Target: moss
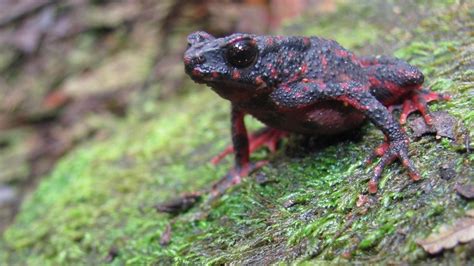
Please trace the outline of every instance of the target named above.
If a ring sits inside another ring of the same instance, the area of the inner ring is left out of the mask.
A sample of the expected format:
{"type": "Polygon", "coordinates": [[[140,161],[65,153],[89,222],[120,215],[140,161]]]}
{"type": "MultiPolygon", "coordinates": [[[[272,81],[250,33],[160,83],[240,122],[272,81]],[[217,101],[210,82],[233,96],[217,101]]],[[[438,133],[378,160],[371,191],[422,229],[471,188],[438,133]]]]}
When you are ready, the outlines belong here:
{"type": "MultiPolygon", "coordinates": [[[[451,149],[452,142],[445,139],[438,141],[431,135],[411,143],[410,153],[424,178],[419,182],[413,183],[399,164],[393,164],[384,173],[377,195],[367,195],[367,184],[371,169],[361,164],[364,158],[383,137],[372,125],[363,126],[359,138],[342,138],[329,144],[322,140],[292,136],[278,153],[270,156],[271,163],[253,175],[265,175],[271,182],[262,185],[249,178],[209,205],[203,203],[184,214],[173,218],[154,211],[153,205],[178,194],[207,186],[231,168],[232,159],[228,158],[217,168],[206,162],[228,144],[228,104],[205,88],[165,103],[142,106],[143,110],[134,110],[127,120],[115,126],[115,134],[84,144],[61,160],[51,175],[44,180],[31,198],[27,200],[15,222],[5,233],[1,245],[0,260],[12,264],[52,265],[63,264],[104,264],[111,249],[118,252],[112,264],[223,264],[231,262],[238,264],[262,264],[277,262],[323,263],[329,261],[340,263],[351,261],[379,263],[424,262],[467,262],[466,250],[448,251],[437,257],[428,257],[415,241],[428,235],[440,225],[462,216],[474,205],[453,193],[455,182],[466,182],[473,174],[473,156],[451,149]],[[438,167],[447,161],[455,164],[456,178],[444,180],[439,177],[438,167]],[[161,247],[159,238],[172,219],[172,241],[169,246],[161,247]],[[357,204],[364,196],[366,204],[357,204]]],[[[463,33],[463,21],[469,21],[471,7],[455,4],[449,8],[436,6],[429,17],[411,30],[416,33],[395,54],[419,66],[426,74],[427,84],[432,90],[452,93],[452,102],[431,104],[431,108],[447,111],[464,123],[466,128],[473,128],[474,122],[472,91],[474,82],[469,65],[469,36],[463,33]],[[438,25],[443,34],[439,35],[433,25],[438,25]],[[458,33],[443,32],[446,27],[458,33]]],[[[333,26],[337,33],[346,21],[339,21],[336,13],[321,22],[333,26]]],[[[357,35],[368,28],[379,26],[367,21],[353,24],[353,34],[357,35]]],[[[353,46],[368,45],[378,39],[362,37],[354,42],[353,46]]],[[[260,151],[253,159],[268,157],[267,151],[260,151]]],[[[253,130],[261,125],[249,118],[253,130]]],[[[379,30],[372,35],[382,38],[379,30]]]]}
{"type": "Polygon", "coordinates": [[[365,3],[358,5],[353,5],[353,3],[343,3],[339,5],[338,12],[324,16],[317,14],[311,14],[296,21],[292,21],[287,27],[282,29],[282,33],[294,35],[319,36],[330,39],[337,40],[340,44],[349,49],[356,49],[368,44],[375,42],[381,31],[376,25],[365,20],[357,19],[353,18],[360,17],[370,16],[376,12],[373,7],[365,3]]]}

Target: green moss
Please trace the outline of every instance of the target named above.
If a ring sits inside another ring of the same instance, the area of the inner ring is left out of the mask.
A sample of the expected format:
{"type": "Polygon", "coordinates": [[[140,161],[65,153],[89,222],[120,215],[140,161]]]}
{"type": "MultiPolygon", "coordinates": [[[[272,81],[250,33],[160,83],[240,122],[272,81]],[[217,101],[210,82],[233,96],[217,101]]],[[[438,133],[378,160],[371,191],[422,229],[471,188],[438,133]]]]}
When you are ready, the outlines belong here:
{"type": "Polygon", "coordinates": [[[337,12],[329,15],[323,16],[312,14],[299,20],[291,22],[282,32],[286,34],[313,36],[319,36],[330,39],[337,40],[340,44],[349,49],[357,49],[376,41],[378,35],[381,32],[377,25],[370,23],[366,20],[354,19],[356,17],[372,16],[377,11],[365,2],[358,5],[353,5],[353,3],[341,3],[337,12]]]}
{"type": "Polygon", "coordinates": [[[369,249],[373,247],[382,239],[388,235],[386,234],[392,234],[395,230],[395,228],[393,224],[385,224],[381,226],[378,229],[373,232],[370,233],[360,242],[359,247],[360,249],[365,250],[369,249]]]}
{"type": "MultiPolygon", "coordinates": [[[[15,222],[5,233],[1,242],[0,260],[10,264],[52,265],[65,264],[104,264],[110,249],[119,252],[113,263],[118,265],[167,264],[267,264],[272,262],[297,261],[302,263],[347,262],[347,257],[360,262],[384,263],[458,261],[459,254],[449,251],[436,258],[428,258],[415,241],[430,234],[432,230],[463,215],[473,205],[453,193],[455,182],[466,182],[473,174],[474,155],[456,152],[450,139],[437,140],[431,135],[411,143],[411,156],[424,177],[418,182],[412,182],[399,164],[392,164],[385,172],[378,194],[367,195],[367,182],[370,177],[371,167],[366,168],[361,162],[382,139],[381,133],[370,124],[361,129],[361,139],[343,139],[328,146],[314,138],[315,147],[301,147],[301,137],[293,136],[277,154],[270,156],[271,162],[256,174],[265,175],[271,182],[262,185],[249,178],[209,205],[202,203],[188,212],[174,218],[155,212],[153,205],[182,193],[206,187],[225,173],[232,166],[232,157],[216,167],[206,163],[229,143],[228,104],[206,89],[196,91],[164,103],[137,107],[125,122],[115,125],[113,135],[83,145],[62,159],[51,175],[44,180],[31,198],[27,200],[15,222]],[[449,180],[439,178],[438,167],[445,162],[453,162],[458,177],[449,180]],[[160,246],[159,240],[166,227],[173,220],[170,246],[160,246]]],[[[416,34],[396,54],[419,66],[426,74],[427,85],[436,91],[449,92],[454,98],[449,102],[431,104],[432,109],[445,110],[463,122],[466,128],[473,128],[473,75],[468,63],[469,37],[465,34],[446,34],[445,38],[432,32],[434,25],[462,32],[454,26],[469,18],[469,9],[457,6],[436,11],[415,30],[416,34]]],[[[323,25],[333,25],[337,36],[345,22],[336,19],[347,13],[347,8],[326,18],[322,18],[323,25]]],[[[365,29],[380,26],[367,22],[357,22],[351,34],[360,34],[365,29]]],[[[372,43],[375,39],[362,36],[349,46],[372,43]]],[[[254,158],[268,158],[268,153],[261,150],[254,158]]],[[[261,126],[255,120],[249,119],[252,130],[261,126]]],[[[380,30],[373,35],[380,37],[380,30]]]]}

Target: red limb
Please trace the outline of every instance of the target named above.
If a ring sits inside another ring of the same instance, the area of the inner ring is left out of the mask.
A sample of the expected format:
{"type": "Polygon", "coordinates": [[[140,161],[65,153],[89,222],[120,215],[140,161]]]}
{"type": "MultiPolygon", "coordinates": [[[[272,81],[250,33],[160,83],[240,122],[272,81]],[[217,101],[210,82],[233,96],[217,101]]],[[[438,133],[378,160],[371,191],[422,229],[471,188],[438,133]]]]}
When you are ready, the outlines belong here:
{"type": "Polygon", "coordinates": [[[277,144],[280,139],[287,136],[287,132],[282,131],[270,128],[267,128],[253,135],[249,139],[245,125],[244,119],[245,113],[232,105],[231,122],[232,141],[233,145],[217,156],[213,158],[211,162],[215,164],[227,155],[231,153],[235,153],[235,167],[228,172],[228,173],[212,186],[211,193],[212,196],[217,196],[222,194],[228,188],[241,182],[242,178],[248,175],[253,171],[263,166],[268,161],[262,161],[254,163],[250,163],[249,158],[250,153],[263,146],[267,146],[273,153],[276,150],[277,144]]]}
{"type": "MultiPolygon", "coordinates": [[[[249,153],[251,154],[255,151],[264,146],[268,148],[272,153],[276,151],[278,143],[280,140],[288,136],[288,132],[283,131],[271,128],[266,128],[259,131],[249,136],[249,153]]],[[[216,156],[211,159],[212,164],[216,165],[224,158],[228,155],[234,152],[234,148],[233,145],[229,145],[225,150],[216,156]]]]}
{"type": "Polygon", "coordinates": [[[422,115],[425,121],[428,125],[432,125],[432,118],[428,110],[427,103],[434,101],[445,100],[450,100],[451,96],[437,93],[426,90],[413,90],[410,95],[407,96],[401,105],[402,105],[402,111],[399,120],[401,124],[405,124],[408,116],[415,111],[419,111],[422,115]]]}

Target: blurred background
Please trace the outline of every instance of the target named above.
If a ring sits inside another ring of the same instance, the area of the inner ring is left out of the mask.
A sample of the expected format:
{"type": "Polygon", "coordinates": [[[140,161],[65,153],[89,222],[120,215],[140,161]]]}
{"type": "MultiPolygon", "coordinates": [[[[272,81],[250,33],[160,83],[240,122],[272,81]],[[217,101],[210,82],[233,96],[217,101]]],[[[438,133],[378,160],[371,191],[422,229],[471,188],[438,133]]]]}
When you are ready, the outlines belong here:
{"type": "Polygon", "coordinates": [[[12,219],[24,196],[33,191],[41,176],[47,174],[59,159],[79,143],[93,139],[107,138],[111,133],[108,126],[125,117],[130,110],[134,110],[141,119],[153,114],[153,105],[188,92],[182,87],[185,80],[181,58],[186,45],[186,35],[195,30],[204,30],[218,36],[234,32],[250,32],[261,34],[274,32],[287,20],[301,15],[308,7],[312,15],[335,11],[334,0],[242,0],[238,1],[202,0],[126,0],[118,1],[96,0],[0,0],[0,233],[12,219]]]}

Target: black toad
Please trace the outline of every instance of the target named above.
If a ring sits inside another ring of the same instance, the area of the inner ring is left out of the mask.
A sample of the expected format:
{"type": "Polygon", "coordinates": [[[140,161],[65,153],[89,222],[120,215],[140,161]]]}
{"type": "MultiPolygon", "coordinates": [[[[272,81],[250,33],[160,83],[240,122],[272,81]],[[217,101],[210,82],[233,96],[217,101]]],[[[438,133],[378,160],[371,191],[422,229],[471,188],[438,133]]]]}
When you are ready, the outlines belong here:
{"type": "Polygon", "coordinates": [[[213,194],[219,194],[232,184],[239,183],[242,177],[266,162],[250,163],[249,154],[259,147],[265,145],[274,150],[279,139],[291,132],[306,134],[327,135],[336,134],[356,128],[367,119],[383,132],[386,141],[373,151],[375,156],[381,156],[381,160],[375,168],[369,184],[369,192],[373,193],[377,192],[377,184],[384,167],[399,158],[413,180],[418,180],[420,176],[408,155],[408,139],[400,125],[405,123],[408,115],[418,110],[428,124],[433,123],[425,103],[435,100],[450,98],[423,88],[424,77],[420,70],[399,59],[384,56],[376,57],[358,57],[341,47],[337,42],[317,37],[260,36],[240,33],[221,38],[216,38],[205,32],[196,32],[188,35],[188,48],[184,56],[185,69],[194,81],[206,84],[222,97],[230,101],[232,105],[231,116],[232,146],[213,159],[214,164],[231,152],[235,152],[235,166],[213,189],[213,194]],[[268,126],[267,130],[248,136],[244,122],[245,114],[250,114],[268,126]],[[393,106],[402,105],[401,117],[398,123],[391,114],[393,106]]]}

